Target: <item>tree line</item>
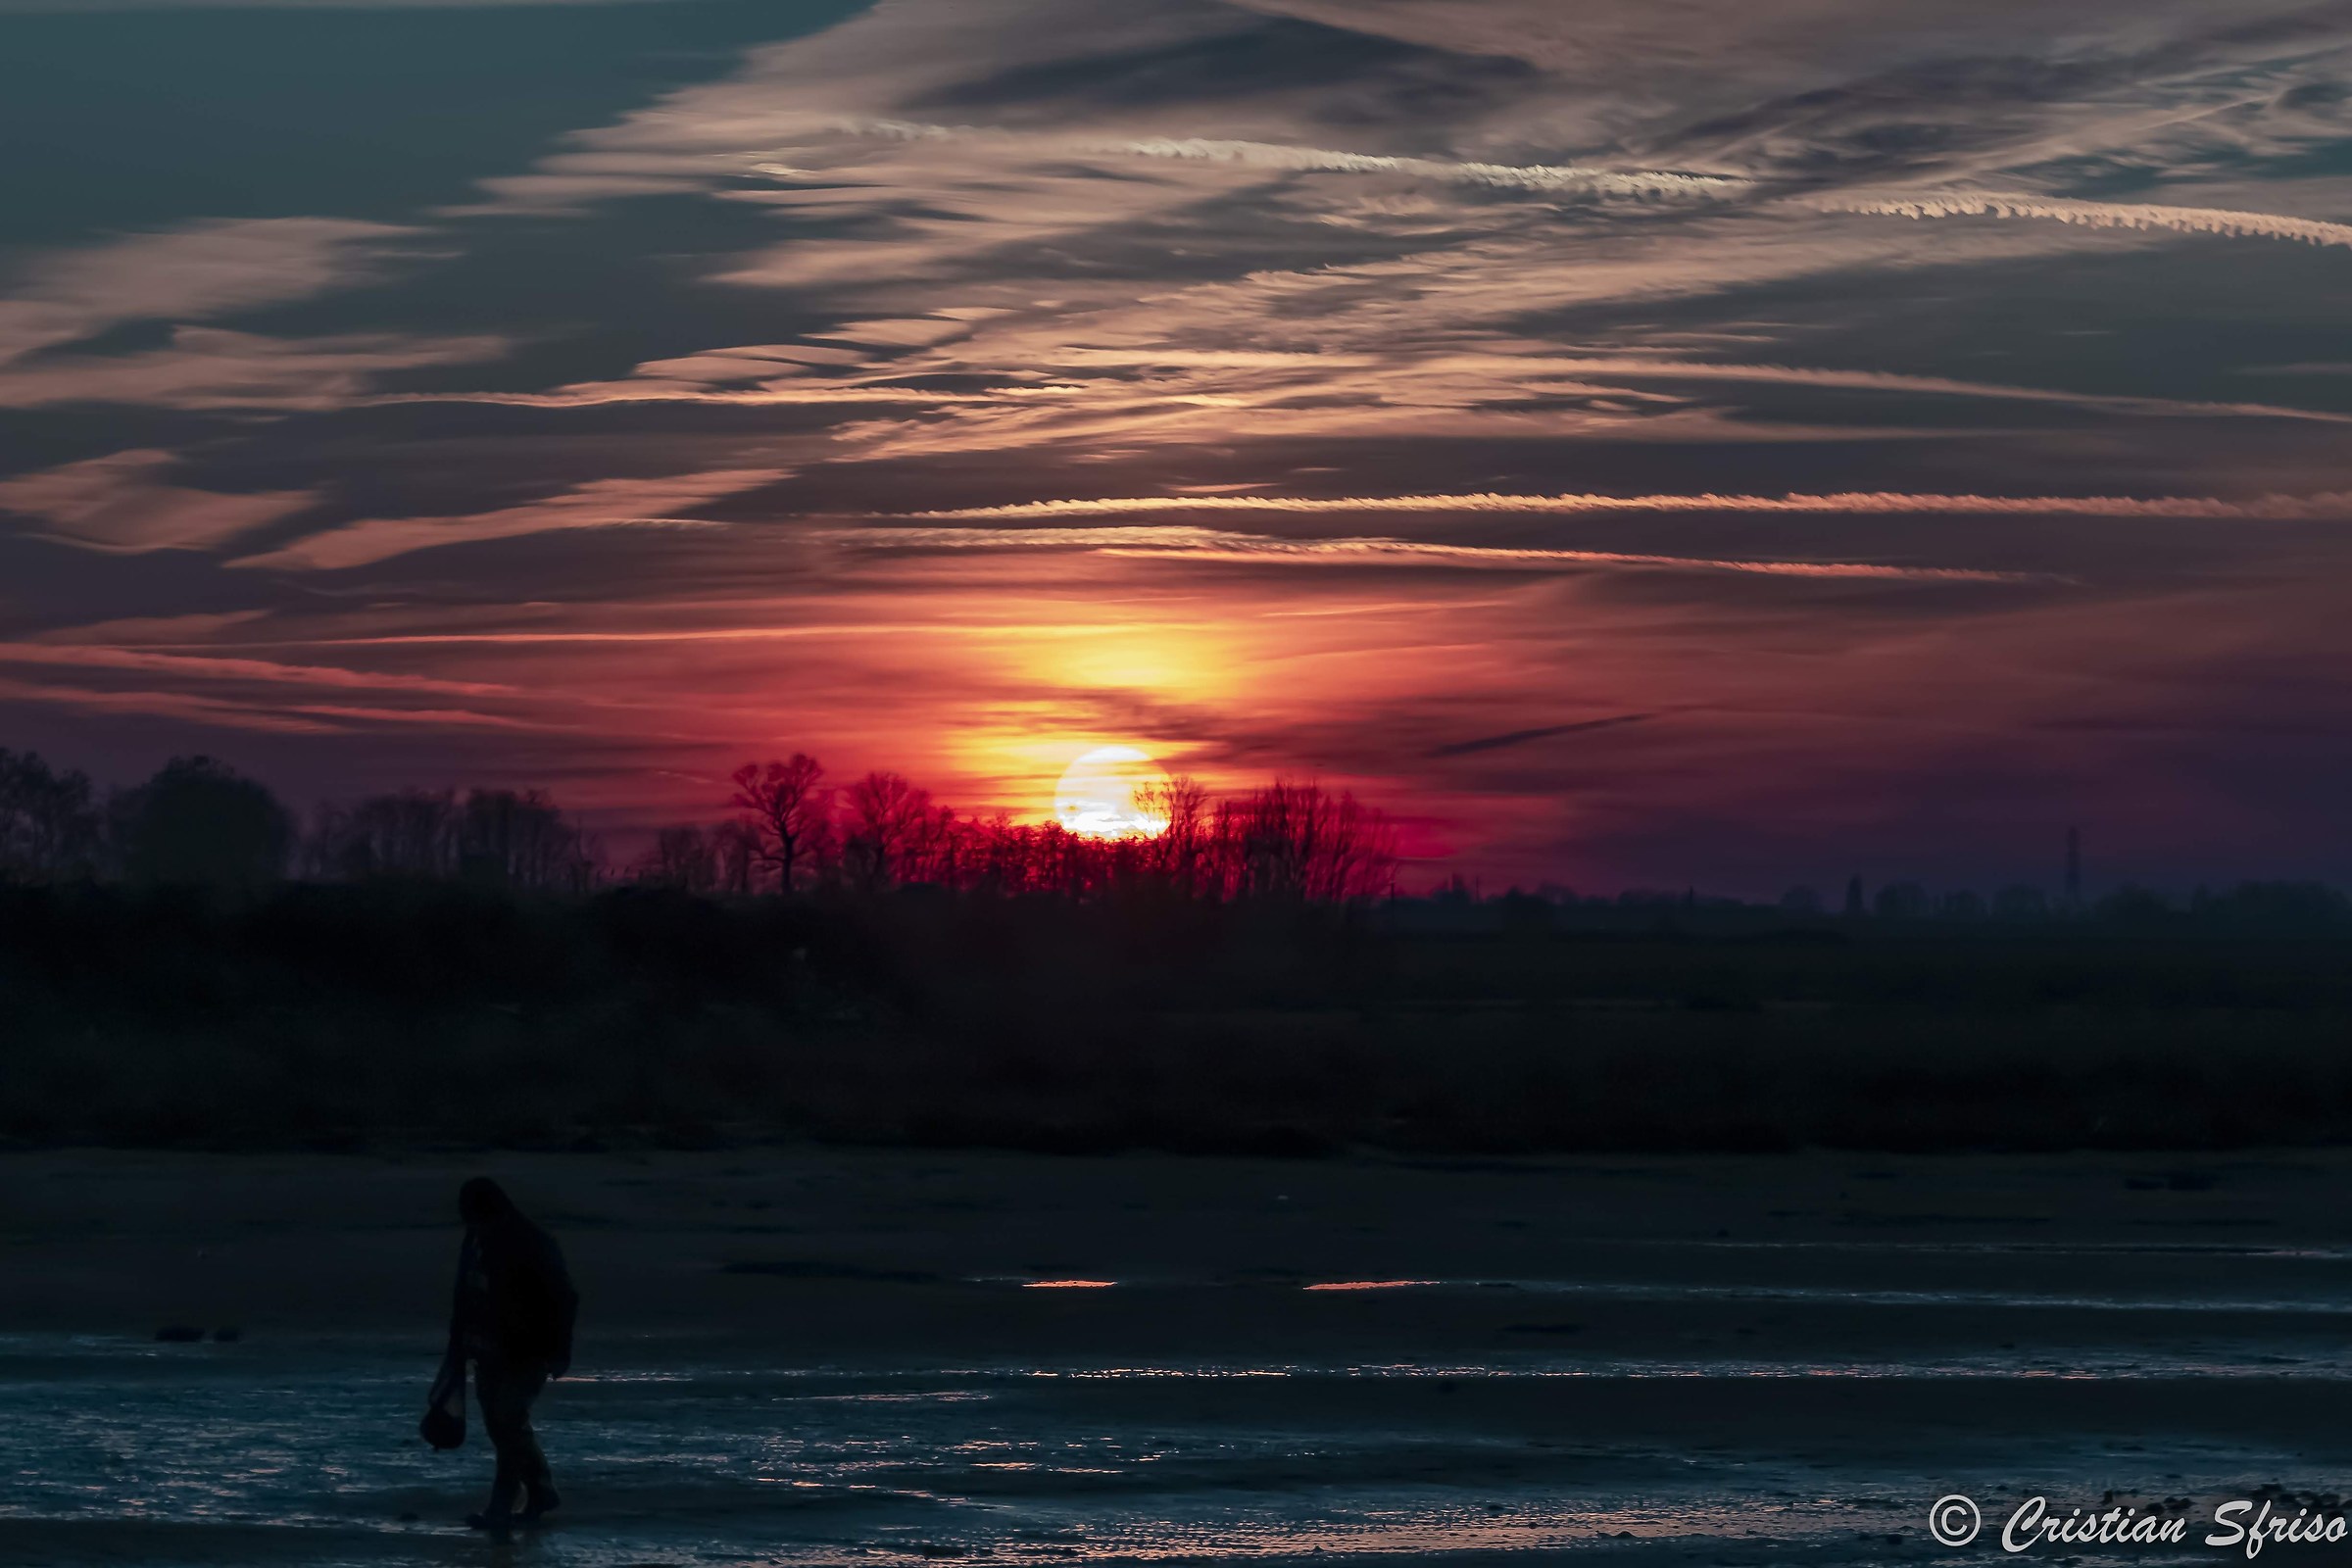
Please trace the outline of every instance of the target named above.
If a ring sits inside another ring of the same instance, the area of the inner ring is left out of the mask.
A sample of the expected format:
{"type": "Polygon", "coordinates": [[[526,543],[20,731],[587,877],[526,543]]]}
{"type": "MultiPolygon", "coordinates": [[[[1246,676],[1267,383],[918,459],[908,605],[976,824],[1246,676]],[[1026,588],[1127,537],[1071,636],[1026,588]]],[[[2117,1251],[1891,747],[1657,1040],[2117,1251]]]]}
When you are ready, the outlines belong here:
{"type": "Polygon", "coordinates": [[[913,885],[1001,893],[1086,896],[1146,881],[1187,898],[1214,901],[1275,899],[1340,905],[1391,895],[1398,859],[1396,833],[1383,813],[1318,784],[1281,781],[1226,799],[1179,777],[1138,803],[1167,828],[1152,837],[1102,839],[1073,834],[1057,824],[956,811],[897,771],[873,770],[836,788],[812,756],[745,763],[733,773],[723,820],[662,828],[641,858],[612,865],[597,839],[542,790],[404,790],[319,806],[305,824],[264,785],[208,757],[175,758],[144,784],[102,794],[83,772],[55,770],[37,755],[0,750],[0,882],[102,879],[251,889],[288,878],[347,883],[386,878],[475,882],[527,891],[574,893],[616,882],[658,885],[706,896],[885,890],[913,885]]]}
{"type": "Polygon", "coordinates": [[[101,793],[84,772],[52,768],[39,755],[0,749],[0,882],[101,880],[250,890],[296,876],[310,880],[363,880],[376,875],[478,880],[526,889],[574,892],[592,886],[601,875],[594,840],[541,792],[486,789],[458,792],[406,791],[319,808],[307,826],[265,785],[207,756],[175,758],[140,785],[101,793]]]}
{"type": "MultiPolygon", "coordinates": [[[[836,788],[819,760],[803,753],[736,768],[719,821],[663,827],[635,860],[610,862],[598,839],[543,790],[403,790],[318,806],[304,822],[264,785],[208,757],[175,758],[140,785],[103,792],[82,771],[55,769],[36,754],[0,749],[0,884],[101,880],[250,890],[280,882],[449,881],[569,895],[614,885],[656,885],[707,897],[884,891],[905,886],[1084,897],[1145,884],[1206,903],[1274,900],[1345,905],[1393,896],[1399,862],[1396,830],[1380,811],[1315,784],[1282,781],[1225,799],[1181,776],[1137,802],[1167,828],[1151,838],[1098,839],[999,814],[960,813],[896,771],[873,770],[836,788]]],[[[2318,882],[2267,882],[2194,891],[2182,901],[2131,885],[2078,905],[2020,884],[1987,897],[1898,880],[1869,891],[1854,877],[1838,906],[1804,886],[1764,906],[1684,891],[1634,890],[1594,899],[1552,885],[1488,897],[1457,875],[1431,895],[1432,912],[1488,910],[1503,927],[1536,928],[1600,909],[1635,915],[1721,910],[1811,923],[1833,915],[1879,924],[2033,925],[2078,919],[2116,929],[2352,930],[2352,899],[2318,882]]]]}
{"type": "Polygon", "coordinates": [[[822,763],[806,754],[744,765],[733,774],[735,819],[710,830],[676,828],[662,834],[641,876],[700,891],[794,890],[834,884],[868,890],[908,883],[1007,893],[1091,893],[1144,879],[1186,897],[1210,900],[1282,899],[1334,905],[1392,894],[1398,860],[1396,833],[1383,813],[1314,783],[1281,781],[1220,800],[1188,776],[1138,793],[1138,809],[1166,826],[1154,835],[1100,839],[1072,833],[1056,822],[1025,823],[1008,814],[961,814],[896,771],[872,770],[838,790],[827,787],[822,763]]]}

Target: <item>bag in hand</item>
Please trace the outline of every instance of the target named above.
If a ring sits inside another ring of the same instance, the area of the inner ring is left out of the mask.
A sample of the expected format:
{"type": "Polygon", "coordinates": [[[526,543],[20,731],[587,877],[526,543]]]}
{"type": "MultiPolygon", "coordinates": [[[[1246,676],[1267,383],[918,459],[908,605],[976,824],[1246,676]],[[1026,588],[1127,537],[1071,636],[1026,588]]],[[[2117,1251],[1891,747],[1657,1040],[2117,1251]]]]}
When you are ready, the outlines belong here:
{"type": "Polygon", "coordinates": [[[439,1406],[428,1410],[420,1422],[419,1431],[424,1441],[435,1449],[446,1450],[460,1447],[466,1441],[466,1425],[464,1415],[439,1406]]]}
{"type": "Polygon", "coordinates": [[[428,1397],[428,1408],[419,1425],[420,1437],[436,1450],[454,1449],[462,1446],[466,1438],[465,1361],[454,1348],[443,1363],[428,1397]]]}

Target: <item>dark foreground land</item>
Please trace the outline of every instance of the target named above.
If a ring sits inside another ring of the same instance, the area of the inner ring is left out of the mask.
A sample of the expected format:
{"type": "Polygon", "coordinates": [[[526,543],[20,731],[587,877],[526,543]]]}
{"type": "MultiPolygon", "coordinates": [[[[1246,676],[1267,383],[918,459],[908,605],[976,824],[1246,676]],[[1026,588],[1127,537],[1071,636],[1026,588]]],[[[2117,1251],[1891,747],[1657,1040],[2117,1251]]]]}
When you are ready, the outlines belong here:
{"type": "Polygon", "coordinates": [[[0,1137],[24,1145],[246,1148],[716,1146],[773,1140],[1076,1152],[1500,1153],[1621,1151],[2213,1149],[2324,1145],[2352,1139],[2352,940],[2342,935],[2080,924],[1796,921],[1668,907],[1605,919],[1448,931],[1395,914],[1109,898],[1084,903],[906,892],[879,899],[712,902],[643,890],[541,902],[453,885],[294,887],[244,904],[109,888],[0,891],[0,1137]]]}
{"type": "MultiPolygon", "coordinates": [[[[1964,1492],[1995,1522],[2036,1493],[2069,1509],[2117,1498],[2194,1511],[2199,1539],[2226,1499],[2340,1493],[2352,1448],[2340,1411],[2352,1375],[2343,1315],[2352,1295],[2352,1157],[2091,1154],[1246,1158],[769,1149],[718,1152],[423,1155],[24,1152],[0,1155],[0,1564],[425,1568],[429,1565],[1013,1562],[1451,1557],[1540,1546],[1595,1563],[1878,1565],[2009,1560],[1988,1540],[1958,1553],[1928,1539],[1928,1503],[1964,1492]],[[497,1174],[566,1245],[586,1301],[576,1372],[543,1401],[540,1421],[570,1501],[555,1529],[505,1553],[457,1525],[488,1474],[480,1445],[435,1456],[413,1437],[446,1309],[456,1183],[480,1169],[497,1174]],[[162,1326],[203,1331],[204,1343],[158,1343],[162,1326]]],[[[2244,1559],[2195,1545],[2180,1551],[2047,1548],[2028,1560],[2142,1564],[2244,1559]]],[[[2334,1562],[2327,1548],[2272,1548],[2261,1560],[2334,1562]]]]}

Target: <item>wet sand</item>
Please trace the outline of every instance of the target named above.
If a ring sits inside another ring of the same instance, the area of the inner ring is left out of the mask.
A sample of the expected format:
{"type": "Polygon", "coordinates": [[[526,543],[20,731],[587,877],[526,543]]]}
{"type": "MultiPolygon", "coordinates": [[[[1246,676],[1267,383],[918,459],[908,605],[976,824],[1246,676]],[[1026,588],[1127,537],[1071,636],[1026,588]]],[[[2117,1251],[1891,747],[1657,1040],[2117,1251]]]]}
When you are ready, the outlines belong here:
{"type": "MultiPolygon", "coordinates": [[[[1603,1560],[1855,1564],[2000,1556],[1988,1541],[1956,1554],[1928,1540],[1927,1503],[1966,1491],[1996,1520],[2029,1492],[2060,1502],[2352,1491],[2342,1401],[2352,1390],[2352,1155],[1901,1159],[1839,1155],[1502,1161],[1094,1159],[829,1149],[685,1154],[362,1157],[16,1153],[0,1157],[0,1562],[582,1564],[1468,1554],[1549,1546],[1603,1560]],[[541,1425],[571,1498],[558,1528],[504,1549],[454,1527],[487,1477],[483,1446],[433,1456],[413,1440],[447,1303],[456,1181],[496,1173],[565,1244],[586,1297],[578,1373],[548,1396],[541,1425]],[[162,1324],[239,1331],[235,1343],[157,1344],[162,1324]]],[[[2071,1547],[2083,1561],[2165,1561],[2163,1552],[2071,1547]]]]}

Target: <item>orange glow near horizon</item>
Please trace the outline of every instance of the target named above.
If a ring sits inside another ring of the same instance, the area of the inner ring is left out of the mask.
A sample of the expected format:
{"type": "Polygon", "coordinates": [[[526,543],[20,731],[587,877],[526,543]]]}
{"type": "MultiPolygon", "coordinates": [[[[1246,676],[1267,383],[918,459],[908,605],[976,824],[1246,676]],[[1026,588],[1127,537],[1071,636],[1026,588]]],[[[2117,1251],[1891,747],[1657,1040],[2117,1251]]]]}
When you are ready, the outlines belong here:
{"type": "Polygon", "coordinates": [[[1151,804],[1152,792],[1165,788],[1169,777],[1146,752],[1128,746],[1107,746],[1089,751],[1071,762],[1058,781],[1054,795],[1054,817],[1074,835],[1098,839],[1150,838],[1167,830],[1168,817],[1151,804]]]}

